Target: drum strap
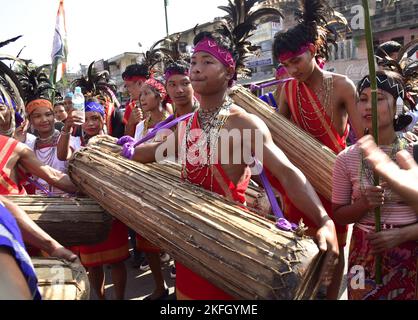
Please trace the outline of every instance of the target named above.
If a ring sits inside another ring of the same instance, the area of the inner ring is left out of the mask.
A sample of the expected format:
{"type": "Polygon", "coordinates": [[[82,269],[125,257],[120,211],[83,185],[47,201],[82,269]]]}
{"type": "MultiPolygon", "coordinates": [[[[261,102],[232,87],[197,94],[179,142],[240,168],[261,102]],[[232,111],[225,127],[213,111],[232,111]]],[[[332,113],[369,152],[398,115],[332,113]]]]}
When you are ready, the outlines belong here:
{"type": "Polygon", "coordinates": [[[260,178],[267,195],[274,214],[277,219],[276,226],[280,229],[286,231],[293,231],[297,229],[297,224],[291,223],[285,218],[283,213],[279,206],[272,187],[268,179],[264,169],[260,161],[256,159],[256,162],[259,168],[262,168],[260,175],[260,178]]]}
{"type": "Polygon", "coordinates": [[[154,138],[159,131],[165,129],[169,129],[175,126],[182,121],[189,119],[192,115],[194,113],[191,113],[184,115],[175,119],[174,120],[174,115],[170,115],[167,119],[157,124],[152,131],[147,134],[146,136],[139,140],[135,143],[134,147],[136,147],[154,138]]]}

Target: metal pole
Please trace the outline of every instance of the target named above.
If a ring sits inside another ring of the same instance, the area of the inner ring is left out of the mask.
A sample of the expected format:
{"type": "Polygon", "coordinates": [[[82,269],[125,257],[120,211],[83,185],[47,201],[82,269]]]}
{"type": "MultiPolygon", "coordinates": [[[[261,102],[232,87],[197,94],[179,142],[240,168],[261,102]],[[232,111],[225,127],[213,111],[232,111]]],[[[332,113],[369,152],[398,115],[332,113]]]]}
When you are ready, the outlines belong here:
{"type": "Polygon", "coordinates": [[[168,20],[167,8],[168,4],[168,0],[164,0],[165,17],[166,29],[166,35],[169,36],[168,20]]]}

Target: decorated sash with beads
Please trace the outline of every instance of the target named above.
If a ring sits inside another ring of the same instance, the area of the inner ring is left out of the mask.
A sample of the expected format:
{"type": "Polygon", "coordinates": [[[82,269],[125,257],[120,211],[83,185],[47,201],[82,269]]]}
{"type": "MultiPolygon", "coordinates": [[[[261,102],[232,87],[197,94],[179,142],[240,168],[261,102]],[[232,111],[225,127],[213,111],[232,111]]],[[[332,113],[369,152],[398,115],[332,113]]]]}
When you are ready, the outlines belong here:
{"type": "Polygon", "coordinates": [[[341,137],[333,125],[332,120],[327,114],[324,106],[322,106],[316,94],[303,83],[294,79],[285,84],[285,89],[287,100],[291,114],[291,118],[293,122],[305,131],[309,133],[319,141],[332,150],[337,154],[346,148],[346,141],[349,131],[349,126],[347,125],[343,136],[341,137]]]}

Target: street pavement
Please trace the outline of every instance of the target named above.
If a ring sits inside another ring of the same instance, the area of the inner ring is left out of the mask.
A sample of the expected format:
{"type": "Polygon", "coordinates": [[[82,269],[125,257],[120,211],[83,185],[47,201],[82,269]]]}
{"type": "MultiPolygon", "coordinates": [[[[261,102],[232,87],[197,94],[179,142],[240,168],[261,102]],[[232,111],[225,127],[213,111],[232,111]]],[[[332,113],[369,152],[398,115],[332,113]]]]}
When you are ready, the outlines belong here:
{"type": "MultiPolygon", "coordinates": [[[[128,259],[125,263],[127,271],[127,283],[125,297],[126,300],[141,300],[153,292],[154,288],[154,283],[151,271],[142,271],[138,268],[132,266],[133,259],[128,259]]],[[[175,279],[170,279],[170,266],[174,264],[172,260],[168,263],[163,263],[163,273],[170,295],[166,300],[175,300],[175,279]]],[[[110,267],[106,267],[105,278],[106,299],[114,299],[114,294],[113,285],[111,279],[110,267]]],[[[98,298],[91,288],[90,299],[95,300],[98,298]]]]}
{"type": "MultiPolygon", "coordinates": [[[[153,292],[154,287],[154,283],[151,271],[142,271],[138,268],[132,267],[132,259],[128,259],[125,263],[127,270],[127,284],[125,298],[127,300],[141,300],[145,297],[153,292]]],[[[170,279],[170,266],[174,263],[172,259],[167,263],[163,263],[163,274],[170,294],[167,300],[175,300],[175,279],[170,279]]],[[[345,250],[345,257],[346,263],[344,279],[341,288],[339,300],[347,300],[346,280],[347,268],[348,250],[350,241],[348,241],[345,250]]],[[[110,268],[106,266],[106,282],[105,280],[106,296],[107,299],[113,299],[113,285],[111,282],[110,268]]],[[[97,297],[91,289],[91,299],[96,301],[97,297]]],[[[350,239],[352,229],[350,225],[348,239],[350,239]]]]}

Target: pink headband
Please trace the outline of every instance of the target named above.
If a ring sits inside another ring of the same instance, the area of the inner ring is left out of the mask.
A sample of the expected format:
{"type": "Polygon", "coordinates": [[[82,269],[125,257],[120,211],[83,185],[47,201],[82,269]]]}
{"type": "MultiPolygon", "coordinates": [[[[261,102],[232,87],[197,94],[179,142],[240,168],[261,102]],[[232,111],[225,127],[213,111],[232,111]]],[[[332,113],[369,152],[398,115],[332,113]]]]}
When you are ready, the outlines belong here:
{"type": "Polygon", "coordinates": [[[166,82],[168,82],[169,78],[175,75],[183,75],[188,76],[189,74],[187,69],[184,73],[182,73],[174,69],[169,69],[165,72],[164,77],[166,82]]]}
{"type": "Polygon", "coordinates": [[[310,47],[310,45],[314,45],[312,43],[308,43],[303,45],[302,45],[299,50],[295,52],[289,51],[287,51],[278,55],[278,60],[282,63],[287,60],[291,59],[300,55],[308,51],[310,47]]]}
{"type": "Polygon", "coordinates": [[[149,78],[151,79],[146,80],[144,84],[149,86],[153,88],[159,92],[161,97],[162,102],[163,101],[166,99],[167,95],[166,89],[165,88],[163,84],[153,78],[149,78]]]}
{"type": "MultiPolygon", "coordinates": [[[[194,53],[202,52],[206,52],[210,54],[223,64],[224,66],[233,68],[235,71],[236,67],[236,64],[232,55],[228,50],[222,48],[217,44],[215,40],[206,37],[201,40],[194,48],[194,53]]],[[[233,83],[237,78],[237,74],[235,73],[234,77],[229,81],[228,86],[231,87],[233,83]]]]}
{"type": "Polygon", "coordinates": [[[235,69],[236,65],[233,57],[231,53],[227,50],[222,48],[217,44],[215,40],[214,40],[207,37],[203,39],[195,46],[194,51],[194,53],[201,52],[206,52],[212,55],[213,56],[223,64],[227,67],[231,67],[235,69]]]}
{"type": "Polygon", "coordinates": [[[287,71],[285,67],[281,66],[276,70],[276,78],[282,77],[283,76],[287,74],[287,71]]]}

